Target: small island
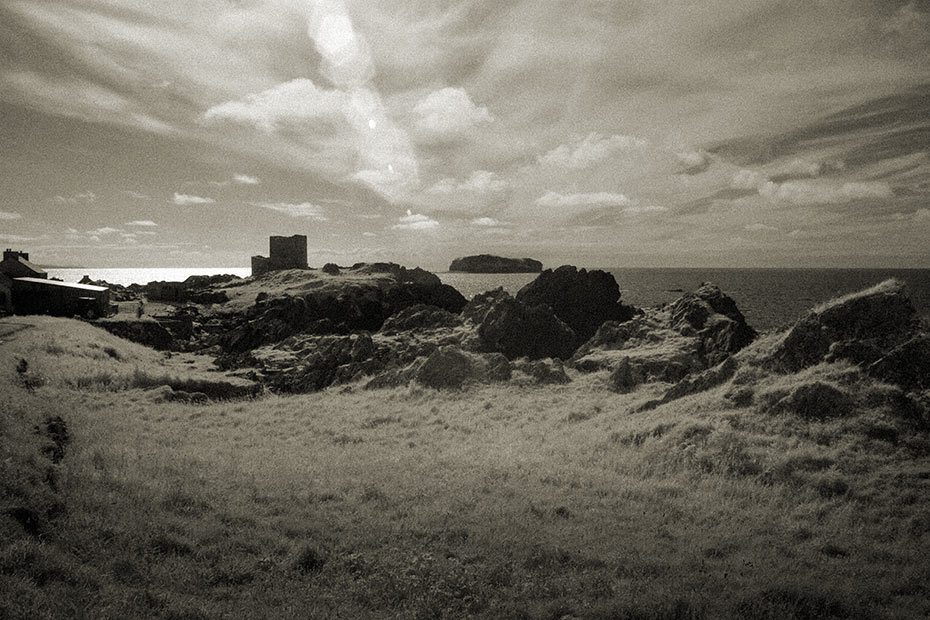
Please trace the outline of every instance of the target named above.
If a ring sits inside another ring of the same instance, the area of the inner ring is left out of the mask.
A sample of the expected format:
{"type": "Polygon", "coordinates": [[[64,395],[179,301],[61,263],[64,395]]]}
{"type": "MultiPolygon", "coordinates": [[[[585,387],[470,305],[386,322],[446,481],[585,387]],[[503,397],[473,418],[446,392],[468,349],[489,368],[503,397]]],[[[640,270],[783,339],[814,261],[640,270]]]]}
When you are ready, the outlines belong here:
{"type": "Polygon", "coordinates": [[[484,273],[537,273],[542,272],[542,262],[528,258],[516,259],[483,254],[481,255],[469,256],[454,259],[449,268],[449,272],[484,273]]]}

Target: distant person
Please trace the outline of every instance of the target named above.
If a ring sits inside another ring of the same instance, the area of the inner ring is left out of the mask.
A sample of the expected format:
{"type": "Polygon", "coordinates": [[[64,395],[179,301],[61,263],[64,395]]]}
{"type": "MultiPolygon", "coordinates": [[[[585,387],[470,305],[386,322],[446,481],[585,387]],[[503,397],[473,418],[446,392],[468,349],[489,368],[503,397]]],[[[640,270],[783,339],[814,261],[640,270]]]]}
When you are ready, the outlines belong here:
{"type": "Polygon", "coordinates": [[[143,314],[144,310],[144,302],[141,300],[139,300],[138,305],[136,311],[137,314],[137,318],[141,318],[143,314]]]}

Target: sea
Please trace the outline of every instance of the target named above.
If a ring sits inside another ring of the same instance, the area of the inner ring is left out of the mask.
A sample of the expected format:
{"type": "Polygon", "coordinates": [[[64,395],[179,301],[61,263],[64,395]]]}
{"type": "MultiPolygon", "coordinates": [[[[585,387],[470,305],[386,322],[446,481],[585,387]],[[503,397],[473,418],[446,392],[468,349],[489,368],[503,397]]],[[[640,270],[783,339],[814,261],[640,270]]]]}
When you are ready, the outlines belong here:
{"type": "MultiPolygon", "coordinates": [[[[913,302],[921,314],[930,316],[930,269],[827,269],[733,268],[603,268],[614,276],[620,286],[622,302],[641,307],[649,307],[673,301],[685,292],[694,290],[704,282],[712,282],[733,298],[749,323],[759,331],[768,331],[789,325],[810,308],[829,299],[866,288],[889,278],[896,278],[904,282],[913,302]]],[[[181,281],[191,275],[231,274],[245,277],[251,274],[250,267],[208,268],[106,268],[46,269],[50,276],[69,282],[77,282],[86,274],[92,279],[125,285],[155,281],[181,281]]],[[[513,294],[535,278],[537,274],[474,274],[438,272],[439,279],[460,291],[467,298],[500,287],[513,294]]]]}

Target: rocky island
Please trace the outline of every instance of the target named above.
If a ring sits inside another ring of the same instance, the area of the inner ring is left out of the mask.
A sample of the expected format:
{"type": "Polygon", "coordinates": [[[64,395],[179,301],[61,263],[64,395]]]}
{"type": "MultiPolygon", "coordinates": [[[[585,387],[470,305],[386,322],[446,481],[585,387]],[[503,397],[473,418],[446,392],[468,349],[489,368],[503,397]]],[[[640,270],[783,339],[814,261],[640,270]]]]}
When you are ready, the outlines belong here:
{"type": "Polygon", "coordinates": [[[448,271],[453,272],[478,273],[538,273],[542,271],[543,266],[541,262],[530,258],[523,258],[519,259],[502,257],[491,255],[483,254],[453,259],[448,271]]]}

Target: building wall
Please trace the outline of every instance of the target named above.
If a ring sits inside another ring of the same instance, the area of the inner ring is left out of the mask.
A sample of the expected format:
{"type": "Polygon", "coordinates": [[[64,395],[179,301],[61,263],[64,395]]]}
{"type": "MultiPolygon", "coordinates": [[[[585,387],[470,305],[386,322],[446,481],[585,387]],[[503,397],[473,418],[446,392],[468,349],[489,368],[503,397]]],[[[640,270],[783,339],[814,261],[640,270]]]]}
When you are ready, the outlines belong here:
{"type": "Polygon", "coordinates": [[[4,274],[0,272],[0,313],[11,313],[13,309],[12,306],[12,279],[4,274]]]}
{"type": "Polygon", "coordinates": [[[269,240],[270,257],[256,256],[251,257],[252,276],[256,276],[273,270],[294,269],[308,269],[307,248],[307,237],[303,235],[294,235],[289,237],[277,236],[271,236],[269,240]]]}
{"type": "Polygon", "coordinates": [[[80,288],[63,286],[53,283],[26,282],[13,279],[12,288],[13,305],[15,314],[46,314],[58,316],[87,316],[91,314],[96,317],[107,316],[110,310],[109,297],[109,288],[97,291],[80,288]]]}
{"type": "Polygon", "coordinates": [[[307,237],[304,235],[294,235],[290,237],[274,236],[270,236],[270,259],[277,269],[300,268],[304,269],[308,267],[307,253],[307,237]]]}

